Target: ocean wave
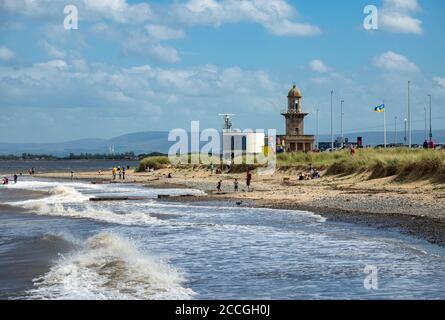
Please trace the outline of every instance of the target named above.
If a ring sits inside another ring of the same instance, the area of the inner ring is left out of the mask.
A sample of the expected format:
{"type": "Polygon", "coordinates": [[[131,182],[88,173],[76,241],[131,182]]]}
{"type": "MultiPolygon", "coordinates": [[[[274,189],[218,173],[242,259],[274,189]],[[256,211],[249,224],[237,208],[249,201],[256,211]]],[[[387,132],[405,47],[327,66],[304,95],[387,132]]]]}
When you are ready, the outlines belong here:
{"type": "Polygon", "coordinates": [[[97,208],[91,205],[85,204],[74,207],[60,203],[49,203],[39,200],[34,200],[20,205],[29,211],[39,215],[55,216],[82,219],[80,218],[91,219],[115,224],[128,225],[151,225],[155,223],[159,224],[163,223],[162,220],[139,211],[127,213],[116,213],[111,210],[109,210],[102,208],[97,208]]]}
{"type": "Polygon", "coordinates": [[[87,201],[89,198],[78,191],[75,188],[61,185],[53,188],[48,191],[48,192],[52,197],[50,198],[59,202],[80,202],[87,201]]]}
{"type": "Polygon", "coordinates": [[[139,211],[131,211],[128,213],[117,213],[112,210],[99,205],[89,204],[89,198],[74,188],[64,185],[57,185],[47,191],[50,196],[46,198],[5,203],[10,206],[19,207],[38,215],[56,216],[74,218],[84,218],[97,220],[111,223],[127,225],[146,225],[156,223],[163,223],[158,219],[139,211]]]}
{"type": "Polygon", "coordinates": [[[131,241],[115,234],[107,233],[101,233],[88,239],[80,250],[61,258],[46,274],[34,280],[34,288],[28,291],[27,299],[88,299],[93,300],[110,299],[133,300],[131,299],[157,300],[170,299],[175,300],[190,299],[196,294],[190,289],[185,287],[186,280],[182,274],[164,261],[142,254],[131,241]]]}

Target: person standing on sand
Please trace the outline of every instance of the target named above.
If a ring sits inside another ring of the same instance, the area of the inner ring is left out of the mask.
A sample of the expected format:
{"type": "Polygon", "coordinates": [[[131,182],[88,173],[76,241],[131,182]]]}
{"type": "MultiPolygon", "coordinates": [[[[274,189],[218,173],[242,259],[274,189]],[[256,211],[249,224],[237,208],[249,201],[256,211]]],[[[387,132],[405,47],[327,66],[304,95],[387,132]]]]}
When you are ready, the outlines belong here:
{"type": "Polygon", "coordinates": [[[222,180],[219,180],[217,186],[217,191],[220,192],[221,192],[222,188],[222,180]]]}
{"type": "Polygon", "coordinates": [[[251,182],[252,178],[252,175],[250,171],[247,171],[246,177],[246,181],[247,191],[250,191],[251,182]]]}
{"type": "Polygon", "coordinates": [[[112,169],[112,174],[113,180],[116,180],[116,177],[117,169],[118,168],[114,167],[112,169]]]}
{"type": "Polygon", "coordinates": [[[13,177],[14,183],[15,184],[16,184],[18,179],[17,173],[16,175],[15,173],[13,177]]]}
{"type": "Polygon", "coordinates": [[[122,171],[120,166],[118,166],[117,171],[118,171],[119,179],[120,181],[122,178],[122,171]]]}
{"type": "Polygon", "coordinates": [[[70,175],[71,173],[71,181],[75,180],[74,179],[74,171],[71,170],[70,175]]]}
{"type": "Polygon", "coordinates": [[[237,192],[238,192],[239,188],[239,184],[238,179],[235,179],[234,182],[234,191],[237,192]]]}
{"type": "Polygon", "coordinates": [[[122,180],[125,180],[125,176],[126,170],[124,166],[122,168],[122,180]]]}

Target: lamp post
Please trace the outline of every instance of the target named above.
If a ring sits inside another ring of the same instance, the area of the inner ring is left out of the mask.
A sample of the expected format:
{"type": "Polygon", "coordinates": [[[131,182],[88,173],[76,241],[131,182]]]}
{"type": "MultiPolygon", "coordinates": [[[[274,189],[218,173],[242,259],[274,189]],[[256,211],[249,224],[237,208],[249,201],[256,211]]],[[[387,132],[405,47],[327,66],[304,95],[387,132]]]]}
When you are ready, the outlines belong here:
{"type": "Polygon", "coordinates": [[[334,90],[331,90],[331,152],[335,151],[334,150],[334,142],[333,125],[333,98],[334,90]]]}
{"type": "Polygon", "coordinates": [[[385,101],[383,101],[383,105],[384,109],[383,108],[384,124],[384,147],[386,150],[387,146],[387,136],[386,119],[386,110],[385,101]]]}
{"type": "Polygon", "coordinates": [[[405,117],[404,122],[404,127],[405,125],[404,133],[405,131],[404,139],[404,143],[406,147],[407,139],[407,121],[408,121],[405,117]]]}
{"type": "Polygon", "coordinates": [[[408,81],[408,145],[410,149],[412,147],[412,143],[411,126],[411,114],[410,97],[410,89],[411,81],[408,81]]]}
{"type": "Polygon", "coordinates": [[[424,107],[424,131],[425,141],[429,140],[428,139],[427,132],[427,109],[428,108],[424,107]]]}
{"type": "Polygon", "coordinates": [[[397,147],[397,119],[398,119],[396,115],[395,117],[395,128],[394,143],[394,147],[397,147]]]}
{"type": "Polygon", "coordinates": [[[344,140],[343,123],[343,115],[344,117],[343,110],[343,106],[344,100],[341,100],[341,140],[342,138],[341,143],[341,147],[343,150],[344,146],[344,140]]]}
{"type": "Polygon", "coordinates": [[[316,148],[318,151],[319,147],[319,110],[317,107],[316,112],[316,148]]]}
{"type": "Polygon", "coordinates": [[[430,126],[429,131],[430,129],[429,135],[431,146],[432,144],[432,140],[433,136],[432,131],[432,98],[431,94],[428,94],[429,100],[429,112],[430,122],[430,126]]]}

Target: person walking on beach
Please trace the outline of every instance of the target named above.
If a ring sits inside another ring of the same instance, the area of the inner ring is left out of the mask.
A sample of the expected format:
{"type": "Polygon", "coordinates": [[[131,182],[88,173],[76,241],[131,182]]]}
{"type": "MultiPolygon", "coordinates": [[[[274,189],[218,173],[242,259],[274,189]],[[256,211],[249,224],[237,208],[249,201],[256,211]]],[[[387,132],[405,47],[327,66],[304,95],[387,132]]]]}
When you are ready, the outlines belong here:
{"type": "Polygon", "coordinates": [[[246,177],[246,181],[247,191],[250,191],[251,183],[252,179],[252,175],[250,171],[247,171],[246,177]]]}
{"type": "Polygon", "coordinates": [[[74,179],[74,171],[71,170],[70,175],[71,173],[71,181],[75,180],[74,179]]]}
{"type": "Polygon", "coordinates": [[[125,180],[125,176],[126,170],[124,166],[122,166],[122,180],[125,180]]]}
{"type": "Polygon", "coordinates": [[[221,192],[222,188],[222,180],[219,180],[217,186],[217,191],[220,192],[221,192]]]}
{"type": "Polygon", "coordinates": [[[238,179],[235,179],[234,182],[234,191],[237,192],[238,192],[239,188],[239,184],[238,179]]]}
{"type": "Polygon", "coordinates": [[[14,183],[15,184],[16,184],[18,179],[17,173],[16,175],[15,173],[13,177],[14,183]]]}
{"type": "Polygon", "coordinates": [[[117,169],[118,168],[114,167],[112,169],[112,174],[113,180],[116,180],[116,177],[117,169]]]}
{"type": "Polygon", "coordinates": [[[122,180],[122,171],[120,166],[118,166],[117,171],[118,171],[119,179],[120,180],[122,180]]]}

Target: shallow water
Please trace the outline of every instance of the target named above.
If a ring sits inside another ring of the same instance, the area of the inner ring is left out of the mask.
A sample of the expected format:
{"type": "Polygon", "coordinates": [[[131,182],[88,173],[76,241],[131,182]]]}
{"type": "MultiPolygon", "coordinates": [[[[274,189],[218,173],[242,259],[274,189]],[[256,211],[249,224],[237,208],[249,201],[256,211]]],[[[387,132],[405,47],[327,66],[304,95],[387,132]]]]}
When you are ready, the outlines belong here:
{"type": "Polygon", "coordinates": [[[397,232],[349,224],[328,222],[320,216],[308,212],[234,207],[229,204],[213,203],[193,204],[161,202],[156,199],[158,194],[202,194],[196,190],[165,189],[159,190],[133,185],[95,185],[79,182],[65,182],[46,180],[24,180],[16,185],[8,185],[7,192],[16,194],[11,200],[4,196],[6,188],[0,189],[0,288],[1,298],[46,299],[319,299],[323,298],[336,299],[445,298],[445,249],[402,235],[397,232]],[[124,195],[148,197],[146,201],[90,203],[88,198],[99,196],[124,195]],[[375,266],[378,271],[378,290],[368,290],[364,288],[365,266],[375,266]],[[44,191],[45,197],[38,199],[29,199],[30,195],[44,191]]]}
{"type": "Polygon", "coordinates": [[[69,172],[72,170],[76,172],[95,171],[101,170],[104,172],[109,171],[116,166],[126,166],[135,167],[138,165],[138,161],[130,160],[37,160],[0,160],[0,175],[12,175],[15,173],[22,173],[26,176],[31,168],[34,168],[36,172],[69,172]]]}

